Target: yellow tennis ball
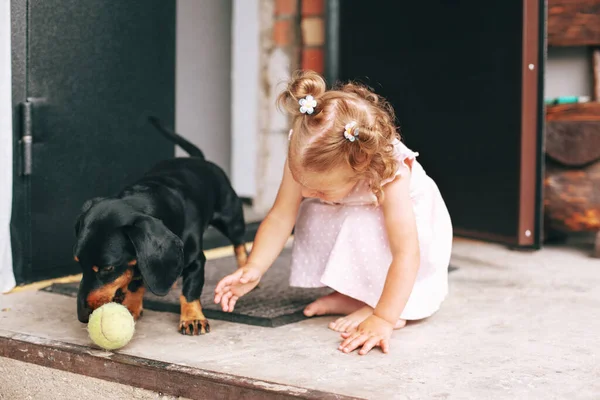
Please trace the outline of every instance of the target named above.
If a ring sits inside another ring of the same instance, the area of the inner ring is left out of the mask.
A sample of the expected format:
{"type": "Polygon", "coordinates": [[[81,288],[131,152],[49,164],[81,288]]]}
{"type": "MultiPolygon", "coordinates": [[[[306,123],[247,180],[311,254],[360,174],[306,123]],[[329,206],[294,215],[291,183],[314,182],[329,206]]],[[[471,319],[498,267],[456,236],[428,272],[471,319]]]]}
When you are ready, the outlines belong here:
{"type": "Polygon", "coordinates": [[[121,348],[128,344],[134,333],[135,325],[134,320],[127,308],[120,304],[112,302],[105,304],[94,311],[89,318],[88,327],[89,338],[97,345],[106,350],[113,350],[121,348]]]}

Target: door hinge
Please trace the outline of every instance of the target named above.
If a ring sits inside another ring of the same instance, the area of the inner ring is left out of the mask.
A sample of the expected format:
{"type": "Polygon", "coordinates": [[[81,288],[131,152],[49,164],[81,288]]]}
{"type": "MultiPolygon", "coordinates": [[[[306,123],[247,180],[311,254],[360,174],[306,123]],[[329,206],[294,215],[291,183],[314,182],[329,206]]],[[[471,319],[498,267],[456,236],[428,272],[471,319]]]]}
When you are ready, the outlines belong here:
{"type": "Polygon", "coordinates": [[[23,154],[22,175],[29,176],[32,172],[32,147],[33,143],[32,128],[32,113],[33,103],[30,101],[25,101],[22,105],[22,129],[21,146],[23,154]]]}

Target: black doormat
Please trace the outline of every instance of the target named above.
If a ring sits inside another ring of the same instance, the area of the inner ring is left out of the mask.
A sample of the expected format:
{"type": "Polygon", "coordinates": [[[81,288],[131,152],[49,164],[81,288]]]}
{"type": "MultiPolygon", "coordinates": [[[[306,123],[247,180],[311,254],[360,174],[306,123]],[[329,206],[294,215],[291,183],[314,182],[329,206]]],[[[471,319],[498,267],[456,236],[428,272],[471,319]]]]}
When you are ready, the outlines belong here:
{"type": "MultiPolygon", "coordinates": [[[[207,261],[205,277],[206,281],[201,299],[204,314],[209,319],[213,319],[266,327],[276,327],[300,321],[306,319],[302,312],[305,306],[316,299],[331,292],[329,288],[306,289],[289,287],[291,249],[285,249],[260,282],[260,286],[239,300],[236,305],[234,313],[225,313],[213,302],[213,295],[217,282],[224,276],[234,271],[237,267],[234,256],[207,261]]],[[[176,313],[180,312],[179,296],[180,296],[181,280],[179,280],[176,287],[163,297],[159,297],[147,291],[144,298],[144,308],[151,310],[176,313]]],[[[64,284],[54,284],[41,290],[75,297],[77,293],[78,283],[68,283],[64,284]]],[[[457,269],[451,266],[450,271],[457,269]]]]}
{"type": "MultiPolygon", "coordinates": [[[[276,327],[306,319],[302,312],[305,306],[316,299],[331,292],[329,288],[306,289],[289,287],[290,263],[291,251],[286,248],[262,279],[259,287],[252,291],[237,302],[233,313],[224,313],[213,301],[214,288],[219,280],[226,275],[234,271],[237,267],[234,256],[207,261],[205,277],[206,281],[201,299],[204,314],[209,319],[214,319],[267,327],[276,327]]],[[[176,287],[163,297],[156,296],[147,291],[144,298],[144,308],[149,310],[178,313],[180,309],[179,299],[182,281],[178,281],[176,287]]],[[[78,289],[78,283],[68,283],[64,284],[54,284],[41,290],[75,297],[78,289]]]]}

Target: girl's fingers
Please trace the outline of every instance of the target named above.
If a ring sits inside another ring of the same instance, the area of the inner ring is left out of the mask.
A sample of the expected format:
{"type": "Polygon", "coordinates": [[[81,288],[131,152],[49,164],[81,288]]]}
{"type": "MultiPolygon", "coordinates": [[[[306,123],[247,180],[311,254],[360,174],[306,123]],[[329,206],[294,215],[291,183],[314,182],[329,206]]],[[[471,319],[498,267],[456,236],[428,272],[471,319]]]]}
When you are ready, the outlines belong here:
{"type": "Polygon", "coordinates": [[[389,339],[382,339],[379,344],[383,352],[387,354],[389,351],[389,339]]]}
{"type": "Polygon", "coordinates": [[[224,294],[222,299],[221,301],[221,305],[224,312],[228,312],[229,311],[228,308],[229,301],[233,294],[232,292],[228,292],[224,294]]]}
{"type": "Polygon", "coordinates": [[[361,346],[369,339],[368,335],[363,334],[353,340],[350,344],[345,347],[343,351],[346,353],[349,353],[353,351],[357,348],[361,346]]]}
{"type": "Polygon", "coordinates": [[[359,334],[356,336],[351,340],[349,340],[350,338],[346,339],[347,344],[343,346],[341,347],[343,347],[342,351],[346,353],[350,353],[358,347],[365,343],[369,336],[364,334],[359,334]]]}
{"type": "Polygon", "coordinates": [[[234,307],[238,299],[238,297],[233,295],[229,303],[229,311],[233,313],[234,307]]]}
{"type": "Polygon", "coordinates": [[[357,337],[360,336],[360,333],[359,333],[355,331],[355,332],[346,335],[345,339],[339,347],[339,350],[343,350],[349,343],[357,337]]]}
{"type": "Polygon", "coordinates": [[[215,296],[214,300],[215,304],[219,304],[223,295],[231,290],[231,288],[230,286],[226,286],[221,289],[223,290],[217,291],[215,288],[215,296]]]}
{"type": "Polygon", "coordinates": [[[223,278],[218,282],[216,287],[215,288],[215,293],[218,293],[223,291],[223,287],[226,285],[226,281],[228,277],[229,276],[227,276],[223,278]]]}
{"type": "Polygon", "coordinates": [[[380,341],[380,339],[376,337],[370,337],[364,344],[359,352],[360,355],[364,355],[368,353],[373,347],[377,346],[380,341]]]}
{"type": "Polygon", "coordinates": [[[223,311],[227,311],[226,310],[227,303],[226,296],[228,293],[225,293],[221,296],[220,303],[221,307],[223,311]]]}

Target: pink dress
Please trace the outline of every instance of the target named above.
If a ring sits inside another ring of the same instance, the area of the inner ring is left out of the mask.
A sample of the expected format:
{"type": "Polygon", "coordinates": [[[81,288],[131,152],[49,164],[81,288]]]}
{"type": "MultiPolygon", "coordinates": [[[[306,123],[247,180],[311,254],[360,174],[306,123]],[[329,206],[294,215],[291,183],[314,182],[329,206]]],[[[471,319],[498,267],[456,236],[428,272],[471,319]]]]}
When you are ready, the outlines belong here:
{"type": "MultiPolygon", "coordinates": [[[[375,307],[382,293],[388,270],[392,260],[382,210],[366,183],[360,181],[349,195],[337,203],[331,203],[311,198],[304,199],[301,204],[295,228],[290,281],[291,286],[308,288],[327,287],[375,307]]],[[[401,315],[400,319],[415,320],[429,317],[439,309],[448,292],[448,269],[451,253],[453,233],[450,216],[437,186],[415,159],[418,154],[410,150],[398,140],[393,143],[399,166],[395,176],[401,176],[409,170],[406,160],[412,161],[410,190],[417,226],[420,251],[420,265],[417,278],[409,299],[401,315]]]]}

